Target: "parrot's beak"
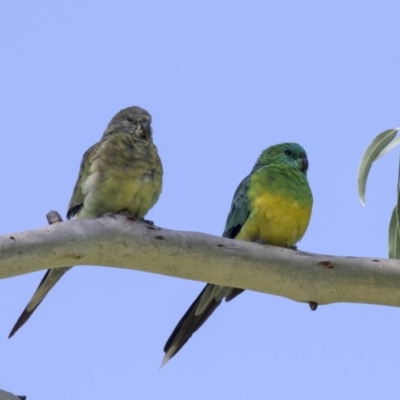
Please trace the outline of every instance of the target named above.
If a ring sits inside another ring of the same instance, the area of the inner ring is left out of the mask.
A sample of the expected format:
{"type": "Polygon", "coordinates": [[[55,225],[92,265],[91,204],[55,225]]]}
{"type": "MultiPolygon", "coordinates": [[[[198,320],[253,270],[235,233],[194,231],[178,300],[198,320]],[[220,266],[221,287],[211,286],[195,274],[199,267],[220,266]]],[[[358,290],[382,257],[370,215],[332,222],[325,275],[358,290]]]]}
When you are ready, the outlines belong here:
{"type": "Polygon", "coordinates": [[[308,160],[306,156],[302,158],[302,169],[300,169],[304,172],[305,172],[309,169],[308,168],[309,165],[308,160]]]}

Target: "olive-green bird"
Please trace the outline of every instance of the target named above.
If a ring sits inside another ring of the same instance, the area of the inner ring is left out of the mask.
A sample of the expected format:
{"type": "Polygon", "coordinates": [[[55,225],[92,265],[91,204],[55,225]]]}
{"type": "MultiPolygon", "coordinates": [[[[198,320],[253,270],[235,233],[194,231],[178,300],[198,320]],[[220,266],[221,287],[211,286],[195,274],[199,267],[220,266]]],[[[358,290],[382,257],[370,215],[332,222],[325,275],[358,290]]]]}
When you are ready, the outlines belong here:
{"type": "MultiPolygon", "coordinates": [[[[68,207],[67,219],[76,218],[82,219],[99,217],[107,213],[126,212],[138,219],[143,218],[149,210],[158,201],[162,188],[162,180],[163,170],[160,158],[152,139],[151,116],[147,111],[136,106],[123,109],[114,116],[108,125],[100,141],[88,149],[83,157],[78,178],[68,207]]],[[[26,322],[51,289],[70,267],[65,267],[47,271],[34,294],[11,331],[9,338],[26,322]]]]}
{"type": "MultiPolygon", "coordinates": [[[[228,215],[223,237],[247,241],[261,241],[272,245],[284,247],[292,247],[302,238],[308,226],[311,214],[313,199],[306,175],[308,167],[308,160],[305,150],[297,143],[283,143],[268,148],[262,152],[251,172],[239,185],[234,195],[230,211],[228,215]]],[[[220,304],[223,299],[229,301],[244,291],[242,289],[207,284],[179,322],[166,343],[164,348],[165,356],[162,362],[162,366],[179,351],[197,329],[201,326],[220,304]]]]}

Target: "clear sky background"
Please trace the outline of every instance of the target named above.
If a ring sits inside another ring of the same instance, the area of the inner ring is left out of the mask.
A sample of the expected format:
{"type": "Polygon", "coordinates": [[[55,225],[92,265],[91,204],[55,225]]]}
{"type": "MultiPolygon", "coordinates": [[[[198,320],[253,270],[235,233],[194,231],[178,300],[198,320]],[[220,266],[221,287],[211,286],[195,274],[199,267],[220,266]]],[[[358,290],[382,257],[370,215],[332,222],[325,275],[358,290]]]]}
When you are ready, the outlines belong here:
{"type": "MultiPolygon", "coordinates": [[[[221,235],[234,191],[264,148],[283,141],[297,141],[307,150],[310,164],[309,179],[315,202],[311,223],[298,248],[311,252],[336,255],[387,257],[387,226],[396,197],[397,152],[391,152],[374,166],[367,187],[367,208],[362,207],[357,196],[356,177],[361,155],[374,136],[385,129],[400,126],[400,3],[396,1],[157,1],[57,1],[1,2],[0,6],[1,194],[0,220],[2,234],[44,227],[46,213],[53,208],[65,215],[84,151],[99,139],[112,116],[121,109],[135,104],[145,108],[153,115],[154,139],[163,160],[165,175],[162,197],[147,217],[162,227],[221,235]]],[[[174,359],[159,371],[163,345],[177,322],[203,287],[202,283],[116,268],[76,267],[62,279],[23,328],[9,341],[7,335],[37,286],[44,272],[0,280],[0,387],[33,400],[110,399],[399,399],[400,309],[373,305],[332,304],[311,312],[308,306],[283,298],[247,291],[232,302],[223,304],[174,359]]]]}

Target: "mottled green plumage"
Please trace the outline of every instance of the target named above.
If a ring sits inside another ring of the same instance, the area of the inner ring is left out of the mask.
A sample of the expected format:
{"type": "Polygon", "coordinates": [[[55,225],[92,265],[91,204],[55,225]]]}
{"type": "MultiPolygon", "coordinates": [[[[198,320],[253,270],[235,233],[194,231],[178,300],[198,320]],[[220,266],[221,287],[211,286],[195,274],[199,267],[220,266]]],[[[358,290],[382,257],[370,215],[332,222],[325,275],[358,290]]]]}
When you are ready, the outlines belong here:
{"type": "Polygon", "coordinates": [[[93,146],[84,154],[78,179],[68,208],[67,217],[90,218],[98,217],[108,212],[117,212],[126,211],[138,218],[142,218],[155,203],[161,193],[162,181],[162,165],[155,146],[152,141],[151,116],[144,110],[138,107],[130,107],[119,112],[110,122],[100,141],[93,146]]]}
{"type": "MultiPolygon", "coordinates": [[[[270,147],[262,152],[250,174],[242,181],[235,192],[230,211],[227,218],[223,236],[239,240],[252,241],[263,241],[269,244],[284,247],[290,247],[296,244],[303,236],[307,228],[311,214],[313,200],[306,176],[308,161],[304,149],[296,143],[285,143],[270,147]]],[[[164,348],[165,356],[163,360],[163,365],[179,351],[191,336],[207,319],[219,305],[223,299],[229,301],[241,293],[243,289],[207,284],[174,329],[164,348]]]]}
{"type": "MultiPolygon", "coordinates": [[[[147,111],[139,107],[130,107],[122,110],[113,117],[109,124],[100,141],[88,149],[84,154],[76,184],[68,207],[67,218],[96,218],[110,212],[127,212],[136,218],[141,219],[157,201],[161,193],[163,168],[157,150],[152,140],[151,117],[147,111]]],[[[36,291],[10,333],[9,338],[26,322],[50,290],[70,267],[48,270],[39,285],[36,291]]]]}

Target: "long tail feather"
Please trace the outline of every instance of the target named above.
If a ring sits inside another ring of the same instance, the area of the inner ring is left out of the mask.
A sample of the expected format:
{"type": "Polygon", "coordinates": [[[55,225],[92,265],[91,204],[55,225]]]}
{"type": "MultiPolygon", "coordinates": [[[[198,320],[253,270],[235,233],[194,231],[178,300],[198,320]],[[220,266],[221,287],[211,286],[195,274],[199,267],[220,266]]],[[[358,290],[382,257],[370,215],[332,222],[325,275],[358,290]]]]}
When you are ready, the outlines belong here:
{"type": "Polygon", "coordinates": [[[192,304],[178,323],[164,346],[165,357],[163,358],[161,367],[167,363],[185,344],[189,339],[203,324],[220,304],[224,297],[228,297],[231,299],[243,291],[240,289],[231,288],[208,284],[207,284],[196,299],[192,304]]]}
{"type": "Polygon", "coordinates": [[[62,268],[52,269],[48,270],[42,279],[37,289],[30,300],[28,304],[18,319],[11,331],[8,337],[11,338],[27,321],[49,292],[59,280],[71,267],[64,267],[62,268]]]}

